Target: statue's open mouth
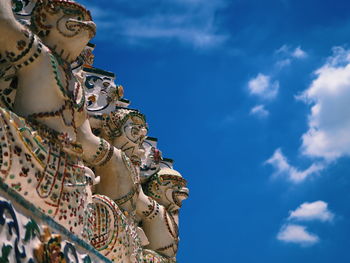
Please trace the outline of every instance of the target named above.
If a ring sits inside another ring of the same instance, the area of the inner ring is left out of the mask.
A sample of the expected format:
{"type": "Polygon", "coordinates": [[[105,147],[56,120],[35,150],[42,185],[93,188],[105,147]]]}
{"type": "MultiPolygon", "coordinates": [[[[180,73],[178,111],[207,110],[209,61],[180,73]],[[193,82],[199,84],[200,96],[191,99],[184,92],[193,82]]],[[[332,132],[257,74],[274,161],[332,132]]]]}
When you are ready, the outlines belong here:
{"type": "Polygon", "coordinates": [[[178,191],[174,191],[172,195],[173,197],[173,199],[175,203],[178,207],[181,207],[182,203],[182,201],[188,198],[189,196],[189,192],[188,188],[182,188],[182,189],[178,191]]]}

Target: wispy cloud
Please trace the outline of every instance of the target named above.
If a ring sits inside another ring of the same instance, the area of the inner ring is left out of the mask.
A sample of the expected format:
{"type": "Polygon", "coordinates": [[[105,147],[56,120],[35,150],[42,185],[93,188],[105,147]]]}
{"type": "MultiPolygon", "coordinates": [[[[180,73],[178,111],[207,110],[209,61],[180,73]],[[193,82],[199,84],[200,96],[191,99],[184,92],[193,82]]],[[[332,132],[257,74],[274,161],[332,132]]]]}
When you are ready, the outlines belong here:
{"type": "Polygon", "coordinates": [[[315,244],[319,241],[319,237],[316,235],[307,231],[307,227],[298,225],[291,224],[287,224],[283,226],[282,227],[277,235],[277,239],[284,242],[289,243],[294,243],[307,246],[307,245],[311,245],[315,244]]]}
{"type": "Polygon", "coordinates": [[[287,57],[293,58],[300,59],[306,58],[308,56],[306,52],[300,47],[302,46],[298,46],[294,48],[290,47],[292,46],[287,45],[283,45],[283,46],[276,50],[275,53],[275,54],[280,55],[287,57]]]}
{"type": "Polygon", "coordinates": [[[276,66],[280,69],[290,65],[294,60],[299,60],[307,58],[308,54],[299,46],[294,48],[288,45],[284,45],[277,50],[276,49],[275,54],[277,58],[276,66]]]}
{"type": "Polygon", "coordinates": [[[285,157],[280,148],[277,148],[274,153],[265,163],[270,165],[274,167],[275,171],[273,175],[276,176],[284,176],[290,181],[294,183],[301,183],[307,178],[312,175],[316,175],[317,174],[324,169],[324,165],[320,163],[315,163],[311,165],[311,166],[304,170],[300,170],[293,166],[289,163],[287,158],[285,157]]]}
{"type": "Polygon", "coordinates": [[[306,202],[302,204],[295,210],[290,212],[289,220],[306,221],[311,221],[318,220],[324,222],[329,222],[333,221],[334,217],[334,214],[328,209],[328,205],[326,202],[322,201],[318,201],[310,203],[306,202]]]}
{"type": "MultiPolygon", "coordinates": [[[[250,79],[247,84],[250,95],[254,95],[262,99],[271,101],[277,98],[278,92],[279,94],[280,84],[278,80],[276,80],[278,76],[282,69],[292,64],[293,60],[298,60],[306,58],[308,56],[306,52],[299,46],[292,48],[288,45],[284,45],[278,49],[274,52],[275,58],[274,57],[275,62],[270,70],[271,74],[266,74],[260,73],[255,77],[250,79]]],[[[269,113],[260,104],[259,106],[253,107],[250,113],[257,116],[262,117],[267,117],[269,113]]]]}
{"type": "Polygon", "coordinates": [[[90,3],[86,1],[86,5],[90,8],[95,21],[98,27],[98,33],[97,37],[107,37],[111,39],[115,38],[135,44],[142,45],[145,41],[160,40],[175,40],[186,45],[191,45],[197,48],[209,48],[218,46],[225,42],[228,37],[225,32],[220,32],[217,22],[218,17],[215,14],[226,5],[226,0],[216,0],[212,1],[204,0],[192,0],[188,1],[180,0],[169,0],[161,1],[157,0],[147,1],[142,0],[132,4],[129,4],[130,8],[118,8],[118,2],[114,8],[103,9],[100,5],[90,3]]]}
{"type": "Polygon", "coordinates": [[[269,113],[269,111],[265,109],[265,106],[263,105],[257,105],[250,110],[250,115],[252,115],[256,116],[260,118],[264,118],[268,117],[269,113]]]}
{"type": "Polygon", "coordinates": [[[297,97],[312,106],[311,111],[308,117],[308,123],[309,129],[302,137],[302,150],[305,155],[312,157],[320,157],[329,162],[333,161],[343,156],[350,156],[350,138],[349,134],[350,128],[350,112],[349,108],[350,94],[350,50],[346,50],[340,46],[333,49],[333,54],[322,67],[315,71],[316,77],[308,89],[301,95],[297,97]]]}
{"type": "Polygon", "coordinates": [[[270,76],[259,73],[258,75],[250,80],[249,80],[248,84],[249,94],[257,96],[263,99],[273,99],[277,96],[279,89],[279,82],[277,81],[272,81],[270,76]]]}

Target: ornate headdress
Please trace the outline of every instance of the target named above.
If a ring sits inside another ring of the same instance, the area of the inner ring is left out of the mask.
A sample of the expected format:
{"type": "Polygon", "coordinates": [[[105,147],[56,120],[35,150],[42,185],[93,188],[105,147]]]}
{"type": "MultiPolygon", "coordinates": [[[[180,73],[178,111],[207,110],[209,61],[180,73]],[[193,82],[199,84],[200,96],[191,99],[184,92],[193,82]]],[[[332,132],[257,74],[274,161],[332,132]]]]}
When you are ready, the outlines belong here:
{"type": "Polygon", "coordinates": [[[61,10],[67,14],[81,14],[86,16],[87,20],[92,20],[90,12],[82,5],[72,0],[38,0],[36,5],[33,10],[31,18],[31,27],[33,31],[39,32],[44,30],[48,30],[52,27],[49,25],[45,25],[46,13],[52,14],[56,14],[61,10]]]}
{"type": "Polygon", "coordinates": [[[120,108],[115,111],[109,114],[105,114],[103,117],[103,128],[107,136],[112,139],[113,138],[121,136],[122,132],[121,128],[126,122],[130,117],[137,124],[147,127],[145,116],[138,111],[133,109],[120,108]]]}

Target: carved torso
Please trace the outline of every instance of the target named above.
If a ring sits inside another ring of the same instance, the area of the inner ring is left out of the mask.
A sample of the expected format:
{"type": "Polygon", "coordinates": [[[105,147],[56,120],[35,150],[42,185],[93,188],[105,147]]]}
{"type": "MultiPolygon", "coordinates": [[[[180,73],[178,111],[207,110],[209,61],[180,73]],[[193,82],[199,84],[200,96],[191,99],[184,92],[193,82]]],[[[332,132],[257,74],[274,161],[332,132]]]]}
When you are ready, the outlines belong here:
{"type": "Polygon", "coordinates": [[[69,138],[75,141],[76,137],[75,129],[81,125],[86,119],[85,103],[83,89],[80,84],[73,75],[67,65],[57,59],[50,51],[47,47],[43,46],[43,51],[31,67],[26,67],[18,71],[18,84],[16,97],[14,105],[14,112],[24,117],[35,120],[55,130],[60,133],[67,133],[69,138]]]}

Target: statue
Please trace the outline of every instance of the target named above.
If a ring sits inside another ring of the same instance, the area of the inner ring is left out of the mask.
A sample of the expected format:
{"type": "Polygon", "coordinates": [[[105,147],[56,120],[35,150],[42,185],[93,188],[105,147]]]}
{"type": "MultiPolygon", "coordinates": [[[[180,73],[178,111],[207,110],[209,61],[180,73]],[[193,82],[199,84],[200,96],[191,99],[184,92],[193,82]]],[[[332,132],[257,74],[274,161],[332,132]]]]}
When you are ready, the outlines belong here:
{"type": "MultiPolygon", "coordinates": [[[[108,174],[108,176],[103,176],[100,183],[96,186],[96,192],[100,194],[106,195],[114,200],[118,206],[129,214],[134,212],[136,208],[137,195],[140,189],[139,169],[144,151],[142,145],[143,141],[146,137],[147,129],[144,115],[135,110],[125,109],[121,108],[102,118],[104,119],[100,121],[100,136],[105,139],[118,149],[120,149],[122,154],[122,161],[119,166],[125,167],[123,173],[112,172],[112,168],[107,165],[98,167],[95,170],[98,175],[108,174]]],[[[92,128],[96,131],[96,126],[92,128]]]]}
{"type": "Polygon", "coordinates": [[[8,101],[8,108],[1,111],[2,136],[6,142],[2,147],[2,156],[1,179],[31,201],[44,212],[58,221],[72,232],[85,238],[84,230],[86,215],[91,197],[90,185],[94,183],[94,174],[83,162],[95,164],[97,159],[107,162],[114,158],[121,159],[120,155],[114,153],[114,147],[93,134],[87,117],[83,84],[73,74],[70,66],[84,49],[89,41],[95,34],[95,25],[92,21],[90,13],[82,6],[72,1],[46,0],[38,0],[32,12],[30,28],[19,23],[12,13],[10,0],[3,0],[0,5],[0,32],[8,37],[0,39],[1,69],[1,78],[10,82],[16,90],[14,102],[8,101]],[[101,144],[106,148],[102,153],[98,150],[101,144]]]}
{"type": "MultiPolygon", "coordinates": [[[[129,168],[123,173],[119,173],[111,172],[112,168],[107,166],[99,167],[95,169],[96,175],[101,175],[101,182],[97,184],[95,189],[99,196],[107,196],[114,201],[117,206],[116,210],[121,210],[129,221],[129,225],[134,225],[134,229],[141,222],[143,232],[138,228],[139,236],[143,236],[144,231],[146,240],[143,243],[147,250],[144,250],[144,259],[153,260],[162,260],[159,262],[175,262],[178,242],[178,210],[180,209],[182,201],[188,197],[188,190],[186,187],[186,182],[179,173],[174,170],[167,168],[161,169],[158,173],[148,177],[147,182],[144,187],[146,194],[144,194],[141,185],[140,172],[141,160],[144,160],[143,170],[149,172],[154,163],[160,162],[160,151],[153,147],[149,147],[148,156],[148,161],[144,155],[144,148],[145,140],[147,132],[147,127],[144,115],[135,110],[120,108],[107,115],[90,115],[92,126],[95,132],[121,150],[125,154],[122,165],[129,168]]],[[[108,250],[106,256],[110,255],[108,250]]],[[[111,257],[115,256],[112,252],[111,257]]],[[[108,232],[105,227],[105,232],[108,232]]],[[[110,241],[107,243],[114,243],[110,241]]]]}
{"type": "MultiPolygon", "coordinates": [[[[0,39],[0,180],[72,233],[92,244],[99,252],[114,262],[146,263],[157,262],[175,262],[178,244],[178,212],[184,199],[189,197],[185,179],[164,160],[156,146],[156,138],[147,137],[148,128],[145,117],[137,110],[128,108],[130,101],[123,99],[124,90],[122,86],[114,84],[115,77],[114,73],[94,68],[92,52],[95,46],[88,41],[95,35],[96,27],[88,10],[73,0],[1,0],[0,5],[0,33],[8,37],[0,39]],[[26,16],[20,9],[31,9],[31,16],[26,16]]],[[[62,252],[55,249],[46,253],[44,248],[49,248],[50,239],[43,239],[40,259],[49,252],[55,257],[62,252]]]]}
{"type": "MultiPolygon", "coordinates": [[[[159,172],[151,177],[143,186],[144,191],[147,196],[149,201],[147,209],[142,210],[143,217],[142,223],[143,229],[149,241],[149,245],[145,248],[159,254],[163,260],[167,259],[169,262],[176,261],[175,257],[177,252],[179,237],[178,227],[179,221],[179,210],[182,205],[182,201],[188,198],[189,191],[187,187],[186,188],[187,183],[177,171],[169,168],[161,168],[159,172]]],[[[145,252],[144,256],[148,255],[145,252]]]]}
{"type": "MultiPolygon", "coordinates": [[[[96,175],[101,177],[101,181],[96,185],[94,191],[98,194],[94,195],[96,221],[114,222],[115,227],[111,224],[104,227],[105,231],[99,231],[100,227],[95,227],[92,240],[100,240],[103,235],[104,244],[97,243],[93,243],[94,247],[111,260],[120,259],[126,260],[124,255],[127,255],[131,262],[142,262],[142,242],[139,238],[143,236],[143,231],[137,226],[136,211],[136,207],[138,200],[138,196],[141,189],[139,174],[139,168],[144,151],[142,145],[147,133],[147,128],[144,115],[135,110],[120,108],[110,113],[101,115],[92,110],[94,103],[91,108],[87,107],[90,113],[90,121],[93,128],[94,132],[110,143],[120,151],[122,159],[117,168],[113,163],[100,166],[94,168],[96,175]],[[133,240],[127,240],[124,236],[134,237],[133,240]],[[110,233],[117,230],[118,234],[110,235],[110,233]],[[119,244],[119,249],[115,248],[113,244],[119,244]],[[119,227],[125,225],[122,221],[127,222],[127,227],[119,227]],[[103,214],[98,212],[102,209],[105,211],[103,214]]],[[[107,102],[111,100],[100,95],[99,100],[107,102]]],[[[106,96],[112,93],[106,90],[106,96]]],[[[114,86],[108,86],[113,90],[114,86]]],[[[103,110],[108,107],[102,107],[103,110]]]]}

